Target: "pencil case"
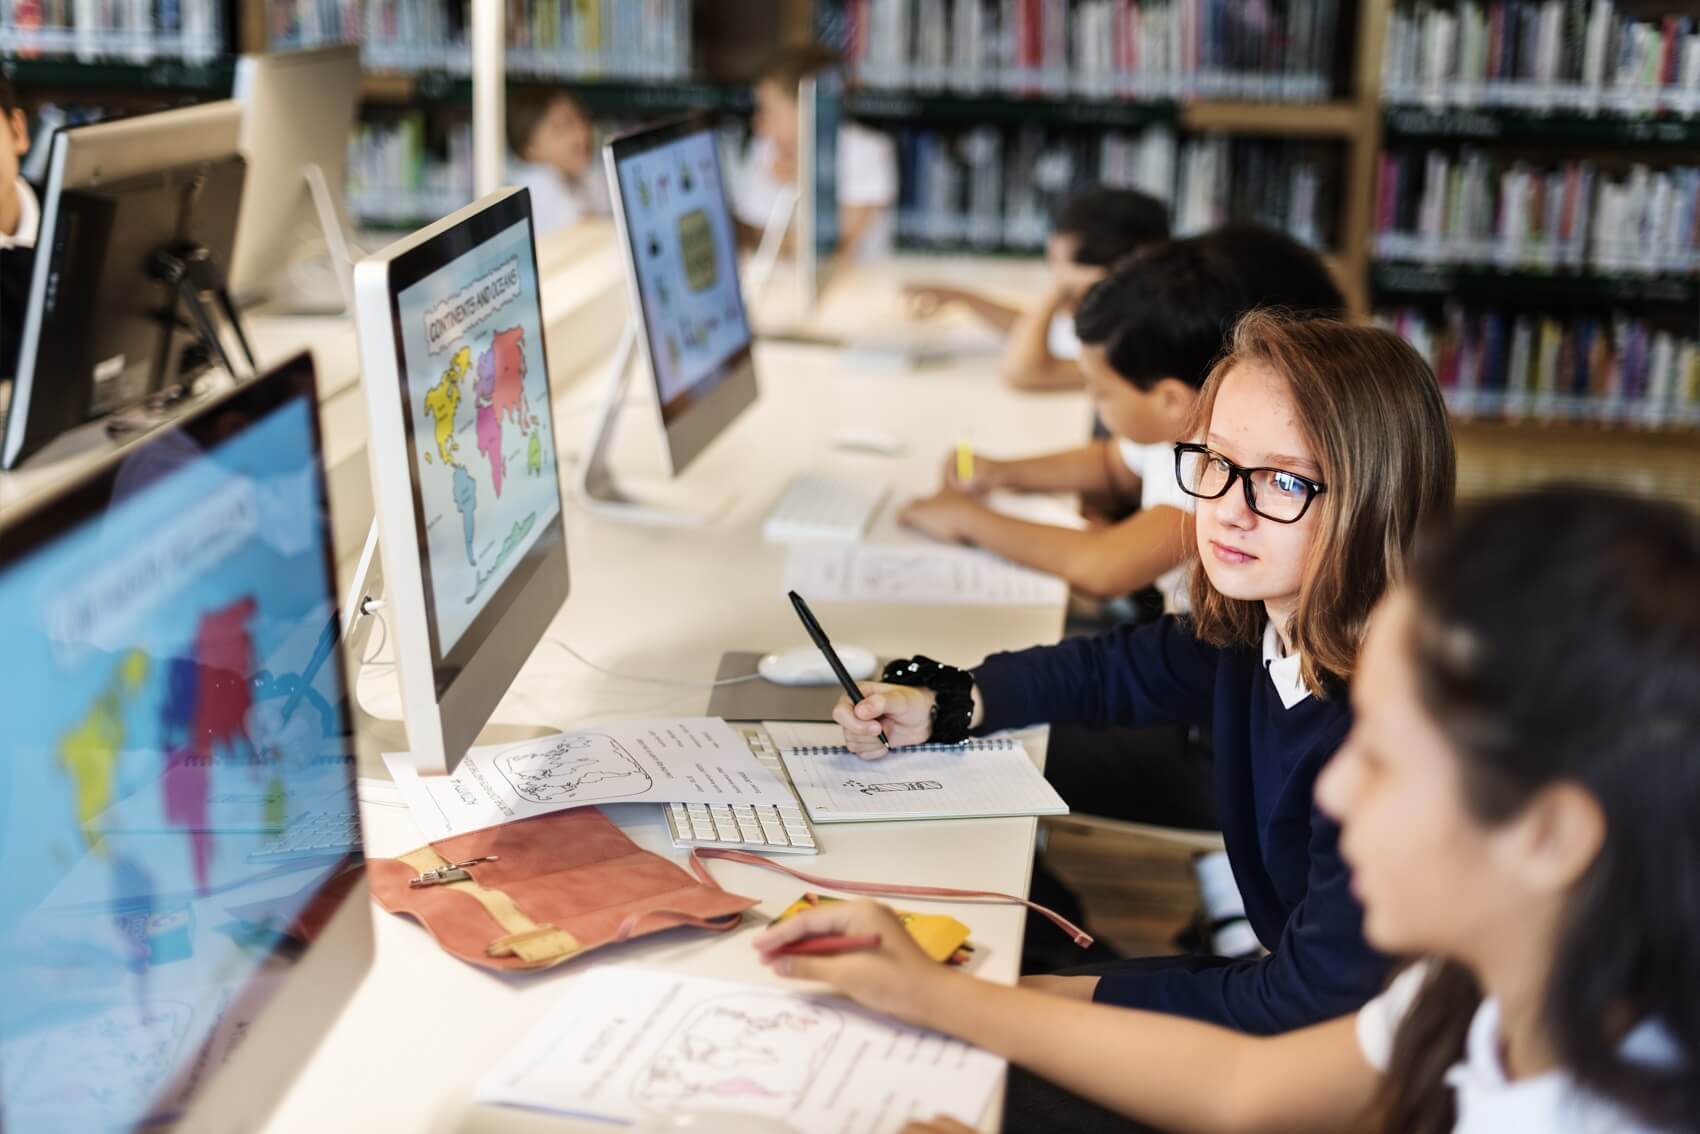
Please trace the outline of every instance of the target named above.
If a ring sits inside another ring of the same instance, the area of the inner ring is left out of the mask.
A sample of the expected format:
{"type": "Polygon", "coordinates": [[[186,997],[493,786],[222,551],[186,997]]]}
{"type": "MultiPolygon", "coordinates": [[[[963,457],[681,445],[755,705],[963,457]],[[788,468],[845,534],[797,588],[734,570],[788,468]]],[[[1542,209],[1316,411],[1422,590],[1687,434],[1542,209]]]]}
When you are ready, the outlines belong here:
{"type": "Polygon", "coordinates": [[[701,868],[697,877],[636,845],[598,809],[580,807],[445,839],[394,858],[368,861],[371,893],[384,910],[417,919],[447,952],[471,964],[498,970],[532,970],[550,967],[606,945],[684,925],[724,932],[758,901],[725,891],[701,868]]]}

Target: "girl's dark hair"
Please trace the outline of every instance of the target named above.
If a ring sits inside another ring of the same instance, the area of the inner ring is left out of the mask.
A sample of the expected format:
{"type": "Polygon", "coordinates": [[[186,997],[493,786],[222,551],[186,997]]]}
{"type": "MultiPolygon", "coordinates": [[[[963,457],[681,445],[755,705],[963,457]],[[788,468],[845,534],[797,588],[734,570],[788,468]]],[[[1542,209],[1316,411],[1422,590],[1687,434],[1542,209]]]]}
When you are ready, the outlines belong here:
{"type": "Polygon", "coordinates": [[[0,113],[9,114],[12,110],[21,108],[21,104],[18,100],[15,90],[10,80],[4,73],[0,73],[0,113]]]}
{"type": "MultiPolygon", "coordinates": [[[[1561,782],[1579,785],[1596,799],[1606,818],[1604,844],[1571,898],[1554,954],[1542,1013],[1557,1056],[1578,1088],[1620,1106],[1651,1128],[1700,1133],[1700,889],[1694,874],[1700,859],[1700,522],[1674,504],[1573,487],[1552,487],[1477,505],[1449,530],[1420,539],[1408,573],[1417,612],[1411,642],[1421,698],[1457,750],[1466,805],[1484,824],[1499,824],[1518,814],[1544,788],[1561,782]],[[1619,1052],[1626,1030],[1647,1019],[1661,1024],[1677,1048],[1675,1063],[1637,1063],[1619,1052]]],[[[1456,1109],[1443,1075],[1460,1057],[1481,990],[1460,966],[1444,963],[1433,970],[1398,1033],[1376,1111],[1377,1129],[1402,1134],[1442,1134],[1453,1129],[1456,1109]]]]}
{"type": "Polygon", "coordinates": [[[515,156],[522,158],[531,145],[534,135],[555,102],[561,100],[569,101],[587,125],[593,124],[593,118],[583,100],[567,87],[556,85],[528,85],[509,90],[505,114],[506,133],[510,149],[515,156]]]}

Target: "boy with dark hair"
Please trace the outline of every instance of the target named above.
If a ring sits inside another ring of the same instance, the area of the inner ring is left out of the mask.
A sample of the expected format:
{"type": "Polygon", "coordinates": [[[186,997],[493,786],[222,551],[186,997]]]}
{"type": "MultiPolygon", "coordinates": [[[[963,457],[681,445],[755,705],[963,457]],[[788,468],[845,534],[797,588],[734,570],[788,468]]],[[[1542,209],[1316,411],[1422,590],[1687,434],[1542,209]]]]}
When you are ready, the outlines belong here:
{"type": "Polygon", "coordinates": [[[1315,253],[1283,234],[1249,225],[1233,225],[1199,237],[1170,241],[1128,258],[1085,294],[1075,315],[1082,343],[1080,366],[1097,410],[1112,436],[1077,449],[1014,461],[974,457],[972,480],[959,483],[952,467],[940,492],[905,507],[902,520],[936,538],[984,547],[1012,561],[1057,575],[1088,595],[1110,599],[1156,584],[1168,609],[1180,609],[1185,600],[1183,515],[1190,502],[1176,482],[1172,445],[1183,440],[1199,388],[1234,324],[1253,307],[1278,307],[1313,315],[1340,315],[1344,302],[1315,253]],[[1080,529],[1027,522],[995,511],[978,497],[993,489],[1040,493],[1080,493],[1141,505],[1137,513],[1113,525],[1080,529]]]}
{"type": "Polygon", "coordinates": [[[1010,332],[1001,367],[1004,378],[1015,388],[1043,390],[1078,388],[1082,383],[1079,345],[1071,319],[1083,295],[1106,275],[1112,265],[1140,249],[1169,238],[1168,209],[1159,200],[1134,190],[1094,187],[1068,197],[1057,207],[1045,251],[1051,282],[1042,298],[1026,311],[967,289],[935,285],[913,285],[907,289],[918,314],[926,318],[946,304],[959,303],[996,330],[1010,332]]]}
{"type": "Polygon", "coordinates": [[[0,74],[0,379],[10,379],[15,373],[34,260],[34,247],[40,223],[40,205],[34,190],[19,172],[19,161],[31,146],[27,118],[9,80],[0,74]]]}
{"type": "Polygon", "coordinates": [[[530,189],[534,226],[539,237],[572,224],[587,215],[607,215],[610,211],[609,193],[593,143],[593,124],[588,110],[578,98],[564,87],[527,87],[511,93],[505,114],[508,140],[514,159],[511,175],[513,185],[530,189]]]}

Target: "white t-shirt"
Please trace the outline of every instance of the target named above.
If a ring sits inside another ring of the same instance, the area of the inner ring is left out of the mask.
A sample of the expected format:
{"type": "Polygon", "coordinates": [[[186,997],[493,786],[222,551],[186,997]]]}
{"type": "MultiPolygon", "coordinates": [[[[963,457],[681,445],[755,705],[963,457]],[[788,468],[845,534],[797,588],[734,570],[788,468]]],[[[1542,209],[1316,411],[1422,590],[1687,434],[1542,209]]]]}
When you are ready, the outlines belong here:
{"type": "Polygon", "coordinates": [[[38,237],[40,222],[40,208],[35,192],[26,180],[19,176],[16,181],[16,189],[19,197],[20,215],[17,230],[11,234],[0,233],[0,248],[29,248],[34,246],[38,237]]]}
{"type": "MultiPolygon", "coordinates": [[[[1522,1080],[1508,1081],[1499,1054],[1499,1006],[1491,997],[1482,1002],[1468,1029],[1464,1059],[1446,1073],[1445,1081],[1456,1093],[1458,1119],[1452,1134],[1506,1134],[1526,1131],[1544,1134],[1660,1134],[1612,1104],[1580,1092],[1563,1072],[1556,1071],[1522,1080]]],[[[1359,1045],[1371,1067],[1384,1073],[1390,1062],[1395,1033],[1419,993],[1427,968],[1417,964],[1400,975],[1384,993],[1361,1009],[1355,1024],[1359,1045]]],[[[1677,1052],[1664,1029],[1649,1020],[1631,1032],[1621,1049],[1628,1058],[1649,1063],[1673,1063],[1677,1052]]]]}
{"type": "Polygon", "coordinates": [[[511,162],[509,172],[511,186],[530,189],[535,236],[541,237],[574,224],[586,215],[607,215],[610,211],[608,188],[599,163],[575,184],[567,180],[553,167],[534,163],[511,162]]]}
{"type": "Polygon", "coordinates": [[[1055,312],[1047,331],[1047,347],[1054,358],[1066,361],[1074,361],[1080,358],[1082,344],[1075,329],[1073,315],[1062,312],[1055,312]]]}
{"type": "MultiPolygon", "coordinates": [[[[1190,513],[1194,510],[1193,499],[1180,488],[1176,475],[1173,444],[1168,443],[1142,444],[1123,439],[1116,439],[1118,450],[1125,465],[1141,479],[1141,510],[1162,506],[1171,506],[1190,513]]],[[[1187,567],[1183,564],[1162,575],[1154,584],[1164,599],[1165,612],[1184,613],[1190,609],[1188,590],[1187,567]]]]}
{"type": "MultiPolygon", "coordinates": [[[[839,128],[837,161],[838,179],[837,194],[839,207],[875,206],[885,211],[869,225],[856,250],[856,259],[865,260],[885,255],[893,249],[895,230],[894,206],[898,192],[898,175],[895,146],[888,136],[848,122],[839,128]]],[[[747,225],[761,229],[768,223],[774,204],[784,185],[773,176],[774,148],[770,139],[756,137],[751,143],[733,181],[733,206],[736,217],[747,225]]]]}

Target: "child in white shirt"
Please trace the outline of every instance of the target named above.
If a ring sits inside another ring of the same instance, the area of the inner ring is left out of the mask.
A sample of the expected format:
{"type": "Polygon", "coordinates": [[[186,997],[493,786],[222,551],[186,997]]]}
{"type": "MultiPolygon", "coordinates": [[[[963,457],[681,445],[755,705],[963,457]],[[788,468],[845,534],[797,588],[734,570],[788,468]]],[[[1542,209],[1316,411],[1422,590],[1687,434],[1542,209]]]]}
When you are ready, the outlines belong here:
{"type": "Polygon", "coordinates": [[[530,189],[534,230],[539,237],[572,225],[585,216],[604,216],[610,213],[610,198],[602,166],[595,153],[592,118],[583,103],[564,87],[521,89],[510,96],[506,112],[508,139],[515,160],[510,168],[511,185],[530,189]]]}
{"type": "Polygon", "coordinates": [[[14,376],[34,259],[34,249],[40,221],[40,206],[33,188],[19,173],[19,161],[31,146],[27,118],[9,81],[0,74],[0,380],[14,376]]]}
{"type": "MultiPolygon", "coordinates": [[[[753,124],[754,138],[732,181],[734,214],[741,224],[758,232],[770,222],[776,201],[787,186],[795,186],[798,171],[799,89],[803,80],[839,62],[835,53],[817,45],[782,48],[764,67],[754,89],[756,110],[753,124]]],[[[893,210],[899,190],[895,146],[888,136],[847,121],[839,127],[836,150],[836,190],[839,213],[839,253],[850,259],[869,260],[891,253],[895,232],[893,210]]],[[[788,229],[787,243],[796,227],[788,229]]]]}

